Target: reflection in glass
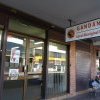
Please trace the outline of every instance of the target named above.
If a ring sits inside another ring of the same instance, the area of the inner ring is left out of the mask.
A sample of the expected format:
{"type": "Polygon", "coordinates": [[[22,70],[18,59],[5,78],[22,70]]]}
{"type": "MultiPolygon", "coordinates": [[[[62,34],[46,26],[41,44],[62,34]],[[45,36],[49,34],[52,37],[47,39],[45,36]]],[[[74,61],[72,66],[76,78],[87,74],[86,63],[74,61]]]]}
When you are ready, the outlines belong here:
{"type": "Polygon", "coordinates": [[[66,74],[67,76],[66,71],[66,46],[55,43],[50,42],[49,45],[49,54],[48,69],[47,84],[47,96],[50,97],[48,96],[58,95],[62,93],[66,92],[67,86],[66,88],[67,84],[66,81],[67,83],[66,76],[67,78],[66,74]]]}
{"type": "Polygon", "coordinates": [[[1,40],[2,34],[2,30],[0,30],[0,50],[1,48],[1,40]]]}
{"type": "Polygon", "coordinates": [[[42,71],[43,57],[43,42],[39,40],[30,40],[30,44],[29,51],[30,49],[29,56],[29,64],[28,71],[30,72],[37,73],[41,73],[42,71]]]}
{"type": "Polygon", "coordinates": [[[26,100],[34,100],[32,99],[36,100],[40,100],[41,94],[41,89],[42,75],[42,71],[43,57],[43,48],[44,44],[43,41],[36,39],[31,39],[29,45],[29,58],[28,73],[28,77],[27,88],[28,86],[27,91],[27,93],[26,100]]]}
{"type": "Polygon", "coordinates": [[[8,35],[7,38],[6,55],[5,70],[4,69],[5,77],[8,81],[10,78],[9,74],[8,76],[10,69],[17,69],[19,72],[20,73],[19,76],[23,73],[20,72],[23,72],[23,68],[25,65],[25,58],[26,52],[25,54],[26,50],[25,52],[26,44],[26,39],[21,37],[14,36],[10,35],[8,35]]]}

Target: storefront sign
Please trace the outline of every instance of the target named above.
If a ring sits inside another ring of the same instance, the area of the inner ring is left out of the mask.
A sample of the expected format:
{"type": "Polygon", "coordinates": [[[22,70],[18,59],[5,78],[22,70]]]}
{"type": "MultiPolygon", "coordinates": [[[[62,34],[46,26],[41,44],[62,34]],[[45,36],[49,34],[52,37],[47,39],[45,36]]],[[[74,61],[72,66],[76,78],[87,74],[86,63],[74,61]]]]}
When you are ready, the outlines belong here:
{"type": "Polygon", "coordinates": [[[13,48],[11,49],[11,53],[10,62],[13,63],[19,63],[20,54],[20,50],[17,50],[17,48],[13,48]]]}
{"type": "Polygon", "coordinates": [[[9,69],[9,78],[12,80],[17,80],[19,75],[19,69],[9,69]]]}
{"type": "Polygon", "coordinates": [[[75,26],[71,27],[66,29],[66,42],[71,41],[82,39],[94,37],[100,36],[100,19],[99,19],[85,23],[75,26]]]}

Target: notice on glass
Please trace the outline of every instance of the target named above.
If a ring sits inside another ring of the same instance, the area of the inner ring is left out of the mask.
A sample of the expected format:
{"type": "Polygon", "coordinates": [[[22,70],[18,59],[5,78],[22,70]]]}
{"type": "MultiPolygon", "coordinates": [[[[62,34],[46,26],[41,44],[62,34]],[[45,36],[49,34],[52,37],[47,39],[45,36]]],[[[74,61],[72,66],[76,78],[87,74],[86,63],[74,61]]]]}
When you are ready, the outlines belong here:
{"type": "Polygon", "coordinates": [[[19,75],[19,69],[9,69],[9,78],[12,80],[17,80],[19,75]]]}
{"type": "Polygon", "coordinates": [[[19,50],[16,48],[12,48],[11,51],[10,63],[19,63],[20,54],[20,50],[19,50]]]}

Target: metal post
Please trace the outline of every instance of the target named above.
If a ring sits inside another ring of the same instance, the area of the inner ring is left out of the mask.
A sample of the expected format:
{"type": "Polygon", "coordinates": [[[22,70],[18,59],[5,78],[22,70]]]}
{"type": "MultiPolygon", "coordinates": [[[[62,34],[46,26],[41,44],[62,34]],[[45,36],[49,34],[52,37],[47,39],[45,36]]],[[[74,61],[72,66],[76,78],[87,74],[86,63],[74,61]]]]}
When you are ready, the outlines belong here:
{"type": "Polygon", "coordinates": [[[70,19],[68,19],[68,21],[70,25],[71,28],[72,25],[72,20],[70,19]]]}
{"type": "Polygon", "coordinates": [[[48,51],[49,45],[49,41],[48,36],[49,38],[48,34],[48,30],[46,30],[46,36],[44,44],[44,52],[43,65],[43,69],[42,73],[43,73],[42,79],[42,83],[41,96],[43,100],[46,98],[46,92],[47,88],[46,83],[47,72],[47,68],[48,56],[48,51]]]}
{"type": "Polygon", "coordinates": [[[3,91],[4,77],[4,72],[5,62],[6,48],[7,35],[8,29],[9,18],[7,15],[4,27],[4,30],[2,35],[1,44],[0,58],[0,100],[3,100],[3,91]]]}

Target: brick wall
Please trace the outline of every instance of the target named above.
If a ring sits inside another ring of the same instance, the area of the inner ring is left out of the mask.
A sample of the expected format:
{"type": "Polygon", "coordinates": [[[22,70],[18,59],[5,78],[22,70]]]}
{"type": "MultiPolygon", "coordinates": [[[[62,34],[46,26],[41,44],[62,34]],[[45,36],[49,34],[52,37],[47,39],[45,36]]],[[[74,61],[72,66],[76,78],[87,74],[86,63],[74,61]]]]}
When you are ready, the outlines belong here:
{"type": "Polygon", "coordinates": [[[96,51],[95,46],[94,48],[92,44],[91,46],[91,78],[95,78],[96,72],[96,51]]]}
{"type": "MultiPolygon", "coordinates": [[[[76,91],[76,42],[71,42],[70,45],[70,95],[76,95],[77,94],[76,91]]],[[[96,51],[94,46],[92,44],[90,48],[91,58],[91,78],[94,78],[96,74],[96,51]]],[[[81,92],[81,91],[80,90],[80,92],[81,92]]]]}
{"type": "Polygon", "coordinates": [[[75,95],[76,93],[76,43],[75,42],[71,42],[70,45],[70,94],[75,95]]]}

